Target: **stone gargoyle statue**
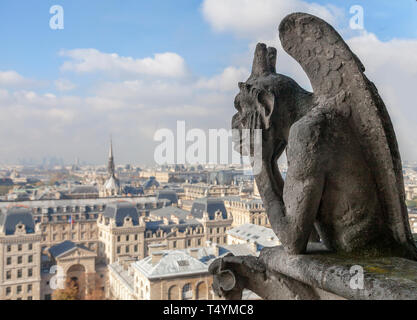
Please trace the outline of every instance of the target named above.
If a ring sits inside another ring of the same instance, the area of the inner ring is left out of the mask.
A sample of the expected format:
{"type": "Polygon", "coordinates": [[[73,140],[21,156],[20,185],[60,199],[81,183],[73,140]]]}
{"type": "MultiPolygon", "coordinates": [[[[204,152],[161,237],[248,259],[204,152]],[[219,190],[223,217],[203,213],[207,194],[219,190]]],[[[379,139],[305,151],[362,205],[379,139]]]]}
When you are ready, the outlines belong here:
{"type": "MultiPolygon", "coordinates": [[[[267,299],[295,297],[308,299],[316,297],[315,290],[282,274],[268,275],[268,264],[288,269],[282,259],[295,262],[294,257],[310,256],[305,254],[310,237],[314,234],[319,235],[322,245],[329,251],[346,260],[355,257],[367,258],[396,257],[417,260],[417,252],[410,229],[406,204],[401,159],[393,127],[389,115],[376,87],[364,74],[365,68],[334,28],[320,18],[304,13],[293,13],[284,18],[279,27],[279,36],[284,50],[300,64],[310,79],[314,93],[306,91],[290,78],[275,71],[277,50],[261,43],[256,46],[251,75],[247,81],[239,83],[240,92],[235,99],[235,107],[238,112],[233,116],[232,127],[241,133],[245,129],[253,134],[257,128],[262,130],[261,170],[254,176],[271,225],[282,244],[278,251],[263,249],[259,258],[226,256],[213,262],[208,271],[215,275],[213,287],[218,294],[230,299],[239,299],[245,286],[267,299]],[[288,170],[284,181],[278,169],[277,160],[286,151],[288,170]],[[277,287],[283,288],[284,294],[278,292],[277,287]]],[[[238,135],[237,148],[239,152],[256,158],[254,145],[243,147],[242,135],[238,135]]],[[[307,266],[301,265],[300,270],[316,270],[307,266]]]]}
{"type": "MultiPolygon", "coordinates": [[[[334,28],[320,18],[304,13],[295,13],[286,17],[279,26],[279,36],[284,50],[300,64],[310,79],[314,93],[306,91],[290,78],[275,71],[277,50],[260,43],[256,48],[251,74],[248,81],[239,83],[240,92],[234,100],[237,111],[232,120],[232,129],[262,129],[262,169],[255,179],[271,225],[288,254],[304,254],[312,231],[316,230],[323,244],[332,251],[351,255],[380,256],[395,256],[417,260],[417,251],[413,241],[408,220],[400,155],[393,127],[385,106],[375,86],[364,74],[365,68],[334,28]],[[278,169],[277,160],[285,149],[289,168],[284,182],[278,169]]],[[[239,151],[244,152],[239,144],[239,151]]]]}

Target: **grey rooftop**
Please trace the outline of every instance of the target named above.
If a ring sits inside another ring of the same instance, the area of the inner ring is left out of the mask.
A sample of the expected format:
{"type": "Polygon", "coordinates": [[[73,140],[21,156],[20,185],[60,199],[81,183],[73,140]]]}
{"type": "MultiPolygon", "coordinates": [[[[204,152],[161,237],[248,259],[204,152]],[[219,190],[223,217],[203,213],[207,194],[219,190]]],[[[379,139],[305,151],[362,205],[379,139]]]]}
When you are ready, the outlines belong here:
{"type": "Polygon", "coordinates": [[[13,235],[15,232],[17,224],[22,223],[25,227],[26,233],[34,233],[35,227],[34,221],[31,212],[28,208],[22,207],[13,207],[8,209],[6,213],[0,213],[0,225],[3,226],[6,235],[13,235]]]}
{"type": "Polygon", "coordinates": [[[173,215],[177,217],[182,220],[186,220],[188,218],[186,217],[190,215],[190,212],[179,208],[174,206],[166,206],[168,207],[163,207],[159,209],[153,210],[149,214],[156,217],[164,217],[169,218],[173,215]]]}
{"type": "Polygon", "coordinates": [[[114,219],[116,223],[116,226],[123,226],[125,217],[130,217],[134,226],[139,224],[139,215],[137,209],[134,204],[126,201],[117,201],[119,202],[114,202],[107,205],[102,216],[114,219]]]}
{"type": "Polygon", "coordinates": [[[275,234],[271,228],[269,228],[253,224],[248,223],[229,229],[226,233],[236,238],[252,243],[256,243],[264,247],[272,247],[280,244],[278,238],[275,234]]]}
{"type": "Polygon", "coordinates": [[[206,211],[210,220],[214,220],[216,211],[220,211],[222,214],[223,219],[227,219],[227,212],[225,207],[224,202],[222,199],[214,198],[200,198],[194,200],[191,210],[191,214],[196,218],[200,219],[203,218],[204,211],[205,213],[206,211]]]}
{"type": "Polygon", "coordinates": [[[77,244],[69,240],[66,240],[49,248],[49,253],[50,253],[52,257],[56,258],[67,252],[71,251],[75,248],[81,248],[86,250],[90,250],[84,246],[80,244],[77,244]]]}

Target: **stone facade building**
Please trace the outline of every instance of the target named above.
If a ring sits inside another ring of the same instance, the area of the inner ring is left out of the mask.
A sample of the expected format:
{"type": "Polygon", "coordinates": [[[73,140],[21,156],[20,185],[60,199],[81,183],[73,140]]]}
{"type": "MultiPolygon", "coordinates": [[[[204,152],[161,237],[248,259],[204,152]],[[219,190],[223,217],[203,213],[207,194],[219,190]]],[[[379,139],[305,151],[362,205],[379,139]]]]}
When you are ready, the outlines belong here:
{"type": "Polygon", "coordinates": [[[19,207],[15,207],[4,213],[0,213],[0,300],[36,300],[40,299],[40,289],[41,277],[40,273],[41,267],[41,232],[35,225],[32,215],[27,208],[19,207]]]}
{"type": "Polygon", "coordinates": [[[251,247],[245,244],[233,245],[220,245],[207,243],[207,245],[201,248],[175,249],[169,250],[163,245],[152,246],[149,257],[136,261],[123,260],[109,265],[109,284],[111,296],[115,299],[142,300],[210,300],[219,298],[213,295],[212,288],[212,277],[208,272],[208,267],[215,257],[223,256],[230,252],[234,254],[253,255],[257,253],[251,247]]]}
{"type": "Polygon", "coordinates": [[[252,198],[247,199],[238,197],[225,197],[224,201],[227,211],[232,215],[233,219],[233,227],[248,223],[267,227],[271,227],[263,204],[262,199],[252,198]]]}
{"type": "Polygon", "coordinates": [[[135,206],[128,202],[117,202],[108,205],[104,211],[100,213],[97,222],[99,237],[98,236],[99,246],[98,255],[103,262],[107,264],[115,262],[118,257],[127,257],[144,258],[144,245],[145,223],[143,219],[139,214],[135,206]]]}
{"type": "Polygon", "coordinates": [[[228,196],[238,196],[240,192],[240,187],[235,185],[213,185],[202,183],[195,184],[184,184],[184,193],[183,200],[194,200],[200,198],[206,197],[217,198],[228,196]]]}
{"type": "Polygon", "coordinates": [[[0,223],[2,227],[0,237],[0,252],[3,262],[0,266],[1,280],[0,285],[1,295],[8,299],[51,299],[54,288],[51,284],[55,281],[59,271],[62,277],[73,279],[89,279],[98,274],[107,286],[109,280],[107,276],[107,266],[122,260],[141,260],[149,255],[152,247],[163,246],[167,249],[184,249],[204,246],[207,241],[223,244],[227,243],[226,231],[232,226],[232,219],[221,200],[217,199],[199,199],[194,201],[191,211],[186,211],[174,206],[167,206],[171,200],[162,197],[158,200],[154,197],[136,197],[117,201],[113,198],[80,199],[41,201],[27,201],[30,206],[10,209],[5,203],[0,204],[0,223]]]}

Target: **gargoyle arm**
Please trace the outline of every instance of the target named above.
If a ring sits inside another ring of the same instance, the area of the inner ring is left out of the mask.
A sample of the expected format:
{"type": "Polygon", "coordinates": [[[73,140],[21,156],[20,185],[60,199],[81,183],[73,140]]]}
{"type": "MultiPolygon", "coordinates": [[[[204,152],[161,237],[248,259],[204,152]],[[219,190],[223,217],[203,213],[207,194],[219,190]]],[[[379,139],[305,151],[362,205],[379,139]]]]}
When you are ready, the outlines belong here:
{"type": "Polygon", "coordinates": [[[282,178],[275,159],[264,159],[261,172],[256,178],[258,187],[263,199],[271,226],[288,252],[296,254],[303,253],[306,248],[310,235],[313,229],[321,199],[325,178],[325,172],[320,154],[323,152],[320,147],[319,135],[320,127],[319,119],[313,119],[309,115],[295,123],[291,128],[288,141],[287,156],[289,164],[285,184],[282,178]]]}

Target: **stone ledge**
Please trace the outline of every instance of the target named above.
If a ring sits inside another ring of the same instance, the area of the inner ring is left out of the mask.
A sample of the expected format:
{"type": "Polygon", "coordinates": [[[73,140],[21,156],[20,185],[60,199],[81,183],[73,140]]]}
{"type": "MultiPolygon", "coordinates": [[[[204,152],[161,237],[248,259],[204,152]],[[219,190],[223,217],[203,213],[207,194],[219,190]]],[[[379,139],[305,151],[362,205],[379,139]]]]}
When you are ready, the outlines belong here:
{"type": "Polygon", "coordinates": [[[309,244],[308,254],[302,255],[289,255],[285,253],[282,247],[264,248],[260,255],[259,260],[267,269],[286,276],[308,285],[314,288],[318,288],[344,298],[349,299],[372,300],[417,300],[417,262],[401,258],[389,257],[385,258],[367,259],[350,258],[345,256],[340,256],[330,253],[317,244],[309,244]],[[349,268],[357,264],[364,269],[364,289],[351,289],[350,282],[352,275],[349,268]]]}

